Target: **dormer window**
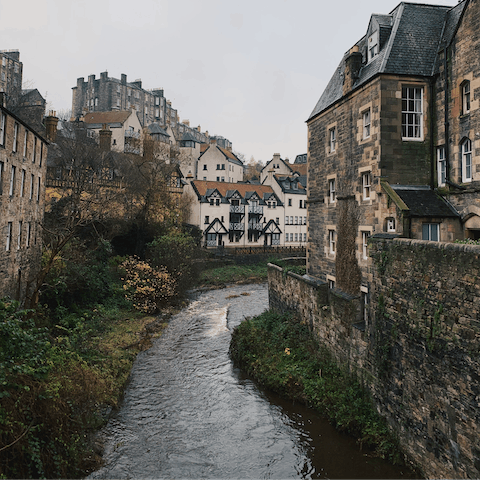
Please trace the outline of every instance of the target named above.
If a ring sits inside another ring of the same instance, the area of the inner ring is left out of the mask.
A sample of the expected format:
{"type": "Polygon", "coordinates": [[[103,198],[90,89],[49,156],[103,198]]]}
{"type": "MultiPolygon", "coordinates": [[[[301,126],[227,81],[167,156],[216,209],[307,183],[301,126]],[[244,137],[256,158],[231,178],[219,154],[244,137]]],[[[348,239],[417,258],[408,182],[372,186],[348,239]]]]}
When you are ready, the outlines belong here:
{"type": "Polygon", "coordinates": [[[469,81],[465,81],[462,85],[461,87],[462,95],[462,114],[465,115],[469,113],[470,111],[471,104],[470,83],[469,81]]]}
{"type": "Polygon", "coordinates": [[[367,51],[368,53],[368,61],[370,62],[374,57],[378,55],[379,52],[378,31],[377,31],[372,33],[372,34],[368,39],[367,51]]]}

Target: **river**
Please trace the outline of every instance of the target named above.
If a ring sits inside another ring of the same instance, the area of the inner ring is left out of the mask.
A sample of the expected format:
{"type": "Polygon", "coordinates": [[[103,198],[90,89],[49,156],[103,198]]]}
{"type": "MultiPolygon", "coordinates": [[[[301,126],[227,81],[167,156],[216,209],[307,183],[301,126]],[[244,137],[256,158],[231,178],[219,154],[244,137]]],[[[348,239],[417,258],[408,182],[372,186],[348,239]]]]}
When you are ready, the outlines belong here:
{"type": "Polygon", "coordinates": [[[172,318],[164,333],[150,349],[140,354],[135,362],[121,408],[110,420],[101,434],[105,445],[104,466],[88,478],[145,479],[149,478],[182,479],[204,479],[371,478],[400,478],[407,473],[378,459],[372,458],[359,451],[354,439],[338,433],[321,417],[301,405],[295,405],[259,388],[232,365],[228,355],[231,331],[244,317],[259,314],[268,307],[268,290],[266,285],[246,285],[210,291],[197,295],[185,309],[172,318]]]}

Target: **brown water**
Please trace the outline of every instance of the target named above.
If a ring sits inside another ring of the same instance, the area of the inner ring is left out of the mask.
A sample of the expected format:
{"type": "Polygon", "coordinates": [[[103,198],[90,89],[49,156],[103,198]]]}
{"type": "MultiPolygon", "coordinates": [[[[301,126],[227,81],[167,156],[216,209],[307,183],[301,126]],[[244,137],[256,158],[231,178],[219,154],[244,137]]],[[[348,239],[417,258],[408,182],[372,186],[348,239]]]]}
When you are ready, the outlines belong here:
{"type": "Polygon", "coordinates": [[[338,433],[323,419],[307,408],[286,401],[260,389],[231,364],[228,354],[231,331],[244,317],[259,314],[268,307],[268,293],[266,285],[247,285],[206,292],[196,297],[187,308],[173,318],[162,337],[156,340],[152,348],[140,354],[135,363],[122,407],[103,432],[106,447],[104,456],[105,466],[88,478],[240,479],[339,478],[411,478],[409,473],[377,459],[370,458],[361,452],[353,439],[338,433]]]}

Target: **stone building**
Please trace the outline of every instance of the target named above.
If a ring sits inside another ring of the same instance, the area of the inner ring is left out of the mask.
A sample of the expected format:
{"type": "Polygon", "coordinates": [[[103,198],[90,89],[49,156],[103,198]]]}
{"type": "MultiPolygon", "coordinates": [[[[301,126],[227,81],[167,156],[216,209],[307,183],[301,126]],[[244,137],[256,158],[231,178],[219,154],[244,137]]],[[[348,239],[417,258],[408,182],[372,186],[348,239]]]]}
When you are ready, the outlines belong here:
{"type": "Polygon", "coordinates": [[[464,0],[454,7],[401,3],[388,15],[372,15],[365,35],[347,51],[308,120],[308,202],[309,244],[307,254],[308,272],[347,292],[367,294],[371,261],[368,254],[368,239],[371,235],[402,236],[419,239],[450,242],[465,236],[476,236],[475,229],[480,227],[475,182],[480,179],[480,159],[475,153],[476,131],[475,123],[478,101],[475,96],[476,53],[478,34],[474,29],[480,20],[480,0],[464,0]],[[446,113],[444,87],[446,82],[449,95],[446,113]],[[465,113],[460,110],[460,95],[464,95],[465,113]],[[450,123],[450,132],[444,133],[450,123]]]}
{"type": "Polygon", "coordinates": [[[8,296],[23,301],[28,293],[29,282],[34,278],[40,269],[42,250],[42,239],[41,224],[43,219],[45,190],[46,162],[48,141],[30,126],[0,103],[0,227],[2,247],[0,249],[0,297],[8,296]]]}

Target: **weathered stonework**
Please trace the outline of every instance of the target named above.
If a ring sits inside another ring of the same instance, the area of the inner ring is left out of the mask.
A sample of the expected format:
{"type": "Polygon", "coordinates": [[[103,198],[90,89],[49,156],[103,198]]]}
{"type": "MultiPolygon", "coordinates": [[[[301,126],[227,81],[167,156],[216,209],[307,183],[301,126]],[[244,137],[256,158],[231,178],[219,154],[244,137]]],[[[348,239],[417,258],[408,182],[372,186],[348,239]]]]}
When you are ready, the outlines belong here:
{"type": "Polygon", "coordinates": [[[421,468],[428,478],[477,478],[480,474],[480,440],[478,421],[480,414],[480,320],[480,246],[475,246],[401,239],[388,240],[373,238],[370,243],[372,265],[368,312],[364,310],[359,298],[346,295],[337,290],[329,290],[326,283],[311,277],[303,277],[282,271],[279,267],[269,265],[269,296],[271,309],[295,311],[308,323],[320,342],[328,347],[337,361],[347,364],[370,389],[377,408],[398,435],[404,451],[409,459],[421,468]]]}

